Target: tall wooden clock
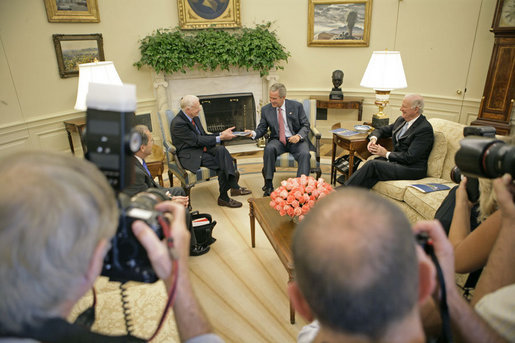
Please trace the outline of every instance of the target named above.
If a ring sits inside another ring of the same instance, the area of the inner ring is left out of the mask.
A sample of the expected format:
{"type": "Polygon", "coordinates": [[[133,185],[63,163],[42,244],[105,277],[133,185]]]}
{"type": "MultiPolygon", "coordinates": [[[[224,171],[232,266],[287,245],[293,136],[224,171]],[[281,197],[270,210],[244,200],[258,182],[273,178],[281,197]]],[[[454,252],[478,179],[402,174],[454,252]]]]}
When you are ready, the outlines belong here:
{"type": "Polygon", "coordinates": [[[497,134],[506,135],[510,133],[511,125],[511,118],[515,108],[514,104],[515,100],[515,0],[498,0],[491,30],[495,37],[493,50],[484,90],[479,111],[478,118],[471,123],[473,125],[484,125],[496,127],[497,134]]]}

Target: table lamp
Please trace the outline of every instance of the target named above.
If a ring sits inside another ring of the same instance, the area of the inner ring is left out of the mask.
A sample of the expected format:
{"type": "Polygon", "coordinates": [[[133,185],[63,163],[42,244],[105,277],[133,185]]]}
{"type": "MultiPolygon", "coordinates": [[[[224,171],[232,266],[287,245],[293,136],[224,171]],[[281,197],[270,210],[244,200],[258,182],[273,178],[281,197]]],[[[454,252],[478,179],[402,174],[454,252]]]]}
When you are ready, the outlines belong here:
{"type": "Polygon", "coordinates": [[[375,90],[376,96],[375,104],[379,107],[379,112],[373,115],[372,122],[373,127],[377,128],[388,125],[389,118],[383,112],[389,101],[390,92],[395,89],[407,88],[407,84],[404,72],[401,56],[399,51],[386,51],[374,51],[369,62],[360,84],[363,87],[371,88],[375,90]]]}
{"type": "Polygon", "coordinates": [[[101,62],[96,62],[81,64],[79,64],[79,79],[77,97],[75,107],[76,110],[86,111],[87,108],[86,103],[86,99],[90,82],[106,84],[123,85],[112,61],[103,61],[101,62]]]}

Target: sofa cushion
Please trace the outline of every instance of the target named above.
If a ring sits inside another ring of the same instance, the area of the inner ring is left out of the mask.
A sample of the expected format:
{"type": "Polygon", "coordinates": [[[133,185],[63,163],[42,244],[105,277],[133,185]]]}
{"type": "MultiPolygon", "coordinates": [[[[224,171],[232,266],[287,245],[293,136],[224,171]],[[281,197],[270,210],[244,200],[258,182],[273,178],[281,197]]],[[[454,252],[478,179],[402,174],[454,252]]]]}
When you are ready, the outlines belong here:
{"type": "MultiPolygon", "coordinates": [[[[430,192],[432,193],[424,193],[412,187],[407,187],[407,188],[404,194],[404,202],[416,211],[423,217],[427,219],[432,219],[444,199],[448,195],[449,190],[430,192]]],[[[444,179],[434,178],[424,178],[424,179],[413,181],[412,179],[411,184],[416,183],[440,183],[445,184],[451,188],[457,185],[444,179]]]]}
{"type": "Polygon", "coordinates": [[[407,187],[409,185],[417,182],[417,180],[391,180],[389,181],[382,181],[377,183],[372,189],[374,191],[381,194],[392,198],[396,200],[403,201],[405,196],[404,194],[407,187]]]}
{"type": "Polygon", "coordinates": [[[440,178],[441,176],[444,162],[447,152],[447,140],[443,132],[438,131],[434,131],[434,144],[428,159],[428,164],[427,177],[433,177],[440,178]]]}

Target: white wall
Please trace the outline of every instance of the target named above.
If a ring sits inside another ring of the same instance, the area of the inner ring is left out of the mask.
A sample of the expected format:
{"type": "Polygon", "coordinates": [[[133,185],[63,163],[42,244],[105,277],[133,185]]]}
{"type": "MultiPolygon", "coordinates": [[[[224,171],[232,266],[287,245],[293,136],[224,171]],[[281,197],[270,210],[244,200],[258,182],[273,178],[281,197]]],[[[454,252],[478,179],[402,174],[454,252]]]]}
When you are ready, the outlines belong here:
{"type": "MultiPolygon", "coordinates": [[[[476,117],[486,76],[493,43],[493,34],[489,32],[496,0],[434,0],[430,1],[408,0],[374,0],[373,5],[370,47],[307,47],[308,0],[241,0],[242,22],[246,27],[271,20],[281,42],[292,55],[283,71],[277,72],[293,97],[326,94],[332,86],[330,78],[333,69],[342,69],[345,73],[343,88],[345,94],[366,96],[364,119],[369,118],[374,110],[372,91],[359,87],[359,82],[373,50],[400,49],[403,57],[409,88],[394,92],[389,110],[394,117],[398,114],[397,108],[405,92],[418,92],[426,96],[428,104],[426,113],[462,122],[468,122],[476,117]],[[468,91],[460,96],[455,91],[466,87],[468,91]]],[[[60,79],[51,34],[79,34],[102,33],[106,60],[113,60],[123,82],[137,84],[138,114],[151,112],[154,117],[157,109],[150,69],[137,70],[132,64],[139,59],[138,40],[158,28],[178,26],[177,5],[175,0],[98,0],[101,23],[48,23],[43,0],[0,0],[0,157],[13,149],[36,148],[64,151],[69,150],[62,120],[80,117],[85,113],[73,110],[77,86],[77,78],[60,79]]]]}

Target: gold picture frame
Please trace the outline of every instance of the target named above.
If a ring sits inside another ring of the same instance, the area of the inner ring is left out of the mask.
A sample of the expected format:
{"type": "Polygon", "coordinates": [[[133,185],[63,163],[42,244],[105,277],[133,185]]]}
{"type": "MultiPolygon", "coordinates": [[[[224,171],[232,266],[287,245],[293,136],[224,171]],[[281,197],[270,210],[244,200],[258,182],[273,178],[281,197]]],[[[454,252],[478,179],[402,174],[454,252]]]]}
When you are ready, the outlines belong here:
{"type": "Polygon", "coordinates": [[[55,23],[75,23],[96,22],[100,22],[100,19],[97,0],[85,0],[72,2],[61,0],[44,0],[48,21],[55,23]]]}
{"type": "Polygon", "coordinates": [[[78,64],[89,63],[96,61],[105,61],[103,46],[103,39],[102,34],[98,33],[95,34],[53,34],[53,40],[56,54],[60,77],[63,78],[75,77],[79,75],[78,64]]]}
{"type": "Polygon", "coordinates": [[[240,10],[240,0],[177,0],[178,4],[179,25],[181,29],[194,29],[217,28],[234,28],[241,27],[240,10]]]}
{"type": "Polygon", "coordinates": [[[369,46],[370,28],[372,8],[372,0],[309,0],[308,11],[308,46],[338,46],[361,47],[369,46]]]}

